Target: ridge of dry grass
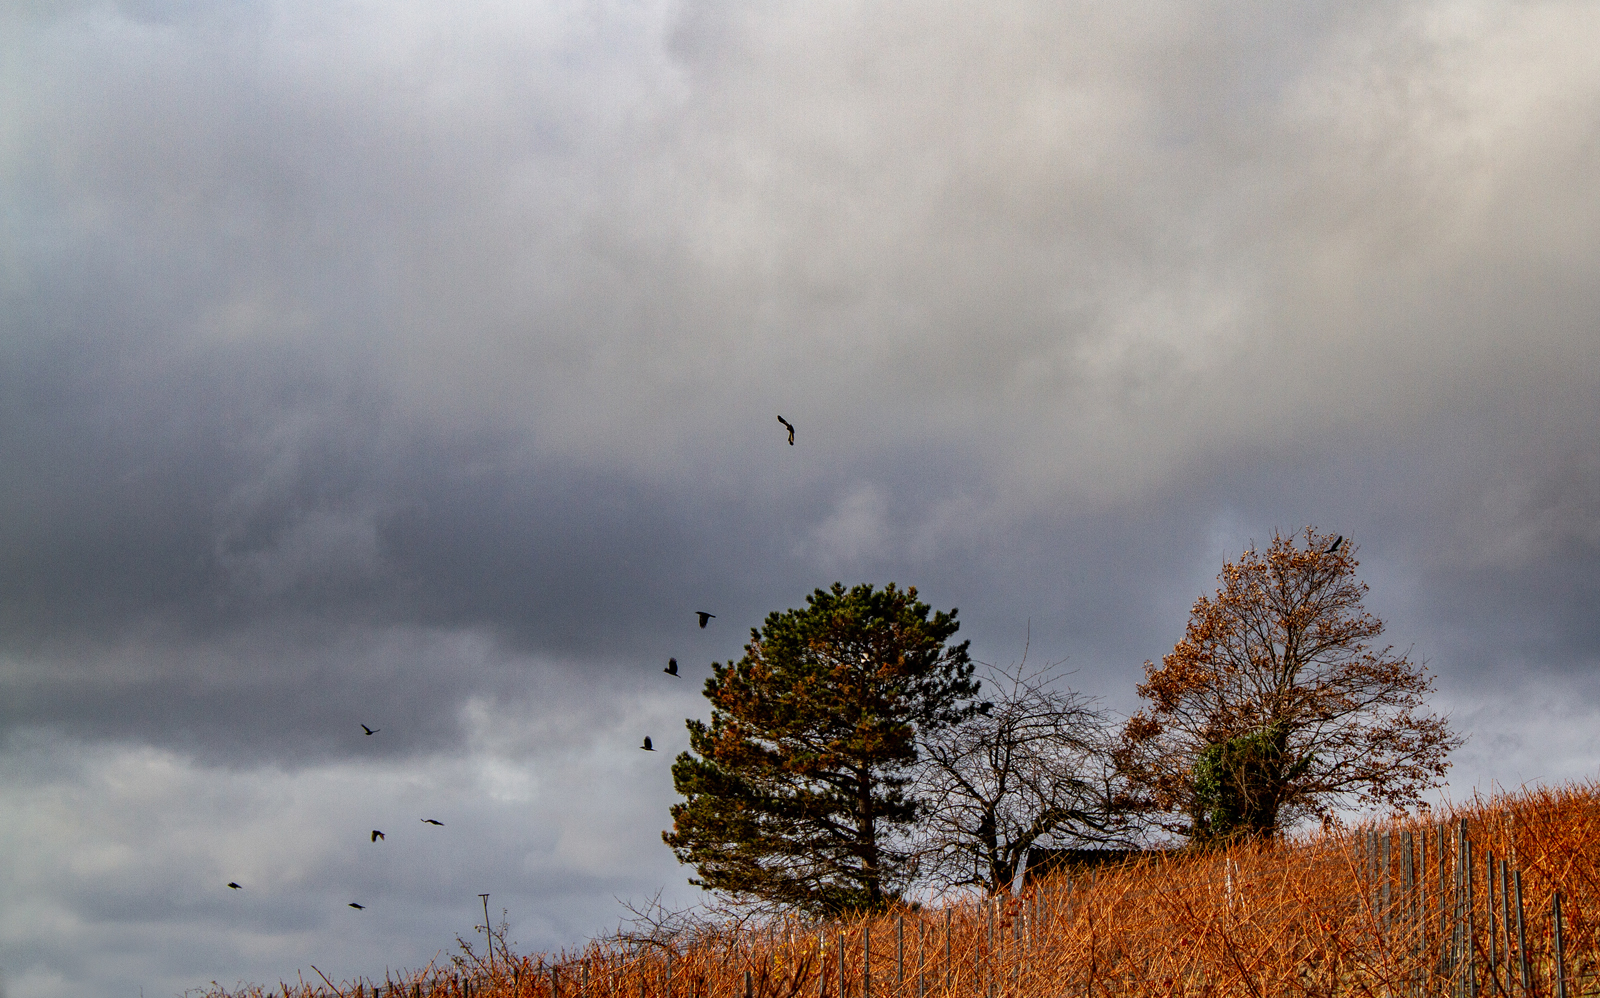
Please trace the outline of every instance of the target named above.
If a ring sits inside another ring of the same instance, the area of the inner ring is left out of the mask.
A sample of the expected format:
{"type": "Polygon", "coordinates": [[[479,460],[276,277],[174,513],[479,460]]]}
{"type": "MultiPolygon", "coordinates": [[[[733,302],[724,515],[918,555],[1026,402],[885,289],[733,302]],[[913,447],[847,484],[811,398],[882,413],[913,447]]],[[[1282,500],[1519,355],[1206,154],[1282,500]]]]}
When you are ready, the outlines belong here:
{"type": "Polygon", "coordinates": [[[1094,874],[1054,875],[1030,886],[1020,897],[953,900],[872,917],[819,924],[784,918],[756,925],[708,927],[668,945],[598,939],[579,951],[525,956],[498,953],[492,967],[468,950],[448,972],[433,967],[380,982],[359,981],[210,990],[206,998],[469,995],[485,998],[837,998],[1057,998],[1064,995],[1234,997],[1448,995],[1467,980],[1464,965],[1450,975],[1443,966],[1440,905],[1450,914],[1456,843],[1447,835],[1441,890],[1438,830],[1466,819],[1472,844],[1475,977],[1480,996],[1521,995],[1520,981],[1508,980],[1503,961],[1516,924],[1506,933],[1496,897],[1494,950],[1501,965],[1491,974],[1484,861],[1487,852],[1521,870],[1526,943],[1537,995],[1554,995],[1552,897],[1561,891],[1567,995],[1600,991],[1600,783],[1589,781],[1477,799],[1429,819],[1412,818],[1308,836],[1269,846],[1244,844],[1213,852],[1150,856],[1094,874]],[[1366,834],[1373,829],[1392,833],[1396,852],[1402,831],[1425,839],[1419,889],[1404,895],[1396,861],[1387,911],[1367,865],[1366,834]],[[865,967],[864,943],[870,944],[870,978],[865,967]]]}

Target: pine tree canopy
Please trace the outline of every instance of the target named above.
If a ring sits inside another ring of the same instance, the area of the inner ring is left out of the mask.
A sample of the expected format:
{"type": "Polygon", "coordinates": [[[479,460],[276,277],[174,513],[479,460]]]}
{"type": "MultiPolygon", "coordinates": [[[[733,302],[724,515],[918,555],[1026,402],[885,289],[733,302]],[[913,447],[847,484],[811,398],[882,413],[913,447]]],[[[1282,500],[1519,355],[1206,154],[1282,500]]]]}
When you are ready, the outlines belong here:
{"type": "Polygon", "coordinates": [[[958,628],[955,611],[933,613],[913,588],[835,585],[811,593],[804,608],[769,614],[737,663],[715,663],[703,693],[712,704],[711,722],[688,720],[691,750],[678,756],[672,769],[676,791],[685,799],[671,809],[674,827],[662,836],[681,862],[697,868],[692,883],[744,900],[821,915],[881,909],[899,894],[911,873],[906,833],[918,815],[908,792],[918,733],[959,723],[982,709],[966,644],[945,644],[958,628]]]}

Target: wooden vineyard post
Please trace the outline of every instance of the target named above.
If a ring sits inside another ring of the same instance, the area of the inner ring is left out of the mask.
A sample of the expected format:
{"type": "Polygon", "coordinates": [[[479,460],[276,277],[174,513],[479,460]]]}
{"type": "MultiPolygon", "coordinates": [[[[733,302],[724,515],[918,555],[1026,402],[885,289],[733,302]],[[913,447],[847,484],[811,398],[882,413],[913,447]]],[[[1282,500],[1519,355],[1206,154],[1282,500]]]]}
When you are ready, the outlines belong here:
{"type": "Polygon", "coordinates": [[[918,998],[926,998],[926,934],[927,925],[924,918],[918,917],[918,998]]]}
{"type": "Polygon", "coordinates": [[[1476,919],[1475,884],[1476,878],[1472,861],[1472,842],[1467,838],[1465,852],[1466,870],[1465,957],[1467,964],[1469,998],[1479,998],[1479,984],[1477,971],[1475,942],[1476,936],[1476,919]]]}
{"type": "Polygon", "coordinates": [[[1553,940],[1554,948],[1555,998],[1566,998],[1562,915],[1561,908],[1562,894],[1557,890],[1552,899],[1553,940]]]}
{"type": "Polygon", "coordinates": [[[1456,852],[1453,870],[1452,919],[1450,938],[1450,952],[1448,963],[1451,985],[1451,994],[1461,997],[1464,978],[1461,971],[1464,912],[1464,901],[1463,894],[1464,872],[1462,858],[1465,843],[1464,838],[1458,835],[1456,842],[1456,852]]]}
{"type": "Polygon", "coordinates": [[[1513,968],[1511,960],[1512,944],[1512,930],[1510,921],[1508,861],[1502,858],[1498,863],[1498,870],[1500,905],[1500,920],[1504,937],[1503,944],[1505,971],[1505,994],[1510,995],[1513,989],[1513,968]]]}
{"type": "Polygon", "coordinates": [[[904,978],[904,931],[905,925],[904,914],[897,915],[896,932],[897,960],[896,969],[896,980],[897,994],[903,984],[904,978]]]}
{"type": "Polygon", "coordinates": [[[1456,932],[1457,940],[1454,959],[1459,980],[1456,992],[1464,998],[1477,998],[1471,987],[1472,969],[1470,927],[1471,905],[1471,872],[1470,845],[1464,818],[1458,830],[1457,840],[1456,885],[1458,896],[1458,908],[1456,932]]]}
{"type": "Polygon", "coordinates": [[[1473,882],[1472,844],[1468,834],[1467,820],[1462,818],[1460,824],[1461,860],[1464,889],[1463,936],[1462,957],[1466,966],[1466,976],[1465,985],[1467,998],[1478,998],[1478,992],[1474,948],[1475,912],[1473,882]]]}
{"type": "Polygon", "coordinates": [[[1527,996],[1532,994],[1530,967],[1528,963],[1522,885],[1520,868],[1513,872],[1515,895],[1519,966],[1522,995],[1527,996]]]}
{"type": "Polygon", "coordinates": [[[944,941],[944,955],[945,991],[947,995],[952,986],[951,943],[953,910],[947,906],[945,910],[944,941]]]}
{"type": "Polygon", "coordinates": [[[752,971],[747,967],[744,972],[744,998],[752,998],[753,994],[753,986],[752,971]]]}
{"type": "Polygon", "coordinates": [[[826,959],[827,953],[825,933],[819,932],[818,937],[818,998],[826,998],[826,959]]]}
{"type": "Polygon", "coordinates": [[[871,988],[870,935],[871,921],[864,921],[862,930],[863,936],[863,971],[862,998],[871,998],[871,988]]]}
{"type": "Polygon", "coordinates": [[[558,972],[558,967],[552,964],[550,971],[550,978],[551,998],[560,998],[558,972]]]}
{"type": "MultiPolygon", "coordinates": [[[[1417,925],[1417,956],[1419,961],[1425,958],[1428,951],[1428,927],[1430,923],[1427,888],[1427,835],[1425,831],[1416,837],[1416,850],[1417,854],[1415,876],[1417,894],[1416,901],[1417,925]]],[[[1418,973],[1419,977],[1423,972],[1419,963],[1418,973]]]]}
{"type": "Polygon", "coordinates": [[[1496,912],[1494,903],[1495,893],[1495,881],[1494,874],[1495,862],[1492,850],[1486,850],[1484,863],[1487,930],[1487,951],[1489,982],[1488,986],[1491,994],[1499,993],[1499,983],[1500,979],[1498,965],[1496,912]]]}
{"type": "Polygon", "coordinates": [[[1454,911],[1454,898],[1450,891],[1450,881],[1446,880],[1445,865],[1445,829],[1449,822],[1438,822],[1438,872],[1438,971],[1449,981],[1455,969],[1450,967],[1451,921],[1454,911]]]}
{"type": "Polygon", "coordinates": [[[838,932],[837,943],[838,989],[838,998],[846,998],[845,979],[844,973],[845,963],[845,939],[843,929],[838,932]]]}
{"type": "MultiPolygon", "coordinates": [[[[1410,831],[1402,831],[1400,838],[1401,857],[1400,868],[1400,918],[1405,936],[1413,936],[1413,942],[1407,948],[1414,959],[1417,954],[1412,930],[1421,922],[1416,913],[1416,879],[1413,858],[1413,837],[1410,831]]],[[[1408,971],[1408,976],[1412,976],[1412,990],[1415,991],[1414,971],[1408,971]]]]}
{"type": "Polygon", "coordinates": [[[1014,914],[1010,931],[1007,935],[1009,939],[1002,939],[1002,947],[1004,951],[1002,958],[1002,966],[1009,966],[1008,976],[1014,988],[1020,977],[1020,962],[1019,957],[1022,939],[1024,913],[1019,908],[1014,914]]]}
{"type": "Polygon", "coordinates": [[[1392,932],[1392,924],[1390,907],[1391,897],[1391,833],[1385,830],[1379,839],[1378,860],[1378,879],[1377,896],[1381,927],[1386,937],[1392,932]]]}
{"type": "Polygon", "coordinates": [[[994,901],[990,900],[985,906],[987,919],[987,946],[984,958],[985,976],[987,984],[987,992],[988,998],[994,998],[995,990],[993,959],[993,954],[995,942],[994,901]]]}
{"type": "Polygon", "coordinates": [[[1374,841],[1375,831],[1369,828],[1363,834],[1363,855],[1365,875],[1364,879],[1369,891],[1376,880],[1375,868],[1375,846],[1374,841]]]}

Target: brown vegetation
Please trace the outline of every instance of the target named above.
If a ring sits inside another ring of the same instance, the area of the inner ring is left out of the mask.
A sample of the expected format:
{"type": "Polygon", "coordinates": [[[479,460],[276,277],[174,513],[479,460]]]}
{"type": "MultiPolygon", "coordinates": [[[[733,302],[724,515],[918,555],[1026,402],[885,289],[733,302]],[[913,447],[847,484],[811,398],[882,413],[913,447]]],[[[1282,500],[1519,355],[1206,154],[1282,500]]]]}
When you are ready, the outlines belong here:
{"type": "Polygon", "coordinates": [[[1560,891],[1567,995],[1594,993],[1600,974],[1600,782],[1535,790],[1455,809],[1444,822],[1410,820],[1379,826],[1397,844],[1403,831],[1425,843],[1414,878],[1403,878],[1396,858],[1384,892],[1367,850],[1370,828],[1334,832],[1274,845],[1247,844],[1177,856],[1154,855],[1090,875],[1045,877],[1020,897],[932,904],[856,921],[818,923],[789,920],[702,929],[663,946],[610,940],[557,956],[518,957],[497,951],[493,962],[467,951],[449,974],[434,968],[389,981],[242,989],[234,996],[480,995],[484,998],[842,998],[1055,998],[1070,995],[1143,996],[1460,995],[1470,966],[1479,995],[1519,995],[1516,947],[1515,898],[1507,902],[1513,921],[1507,932],[1497,886],[1491,938],[1484,871],[1488,853],[1520,870],[1526,941],[1534,994],[1555,996],[1552,899],[1560,891]],[[1453,836],[1463,818],[1471,841],[1473,922],[1461,917],[1475,959],[1447,965],[1453,913],[1457,847],[1450,841],[1440,870],[1440,829],[1453,836]]]}
{"type": "Polygon", "coordinates": [[[1115,757],[1139,807],[1169,815],[1168,829],[1202,841],[1274,835],[1306,818],[1325,818],[1352,804],[1403,812],[1417,805],[1423,792],[1442,782],[1449,752],[1460,744],[1443,718],[1423,713],[1431,682],[1423,668],[1375,642],[1385,624],[1362,607],[1367,587],[1356,579],[1355,545],[1306,527],[1301,540],[1276,534],[1266,552],[1251,548],[1221,570],[1217,593],[1197,599],[1183,639],[1156,665],[1146,662],[1146,681],[1137,691],[1150,705],[1130,719],[1115,757]]]}

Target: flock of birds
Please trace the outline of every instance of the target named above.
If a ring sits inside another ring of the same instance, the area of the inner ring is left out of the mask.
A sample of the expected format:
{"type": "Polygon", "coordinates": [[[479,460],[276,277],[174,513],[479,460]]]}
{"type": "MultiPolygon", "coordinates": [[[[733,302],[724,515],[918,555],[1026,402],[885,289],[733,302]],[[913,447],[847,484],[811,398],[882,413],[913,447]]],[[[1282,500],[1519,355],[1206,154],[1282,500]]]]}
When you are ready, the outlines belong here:
{"type": "MultiPolygon", "coordinates": [[[[787,432],[789,445],[793,446],[795,442],[795,427],[779,414],[777,418],[787,432]]],[[[705,629],[711,619],[715,619],[715,614],[703,610],[695,611],[700,629],[705,629]]],[[[680,676],[677,659],[669,658],[667,666],[661,671],[675,678],[680,676]]],[[[385,833],[377,829],[371,829],[369,842],[375,844],[386,839],[385,833]]],[[[383,729],[369,727],[364,723],[359,725],[367,738],[377,734],[383,729]]],[[[640,748],[644,751],[654,751],[652,740],[647,734],[640,748]]],[[[444,823],[433,818],[421,818],[422,823],[442,828],[444,823]]],[[[367,906],[352,900],[347,907],[358,910],[365,910],[367,906]]],[[[243,885],[234,881],[229,881],[226,886],[233,890],[243,890],[243,885]]]]}
{"type": "MultiPolygon", "coordinates": [[[[386,840],[386,835],[381,829],[371,829],[369,841],[374,844],[380,841],[386,840]]],[[[361,722],[360,726],[365,736],[369,737],[377,734],[383,729],[373,728],[361,722]]],[[[433,818],[421,818],[421,822],[428,825],[439,827],[445,827],[443,822],[433,818]]],[[[243,890],[243,885],[235,881],[229,881],[226,886],[233,890],[243,890]]],[[[358,902],[353,901],[348,903],[348,907],[358,910],[365,910],[366,906],[358,902]]]]}

